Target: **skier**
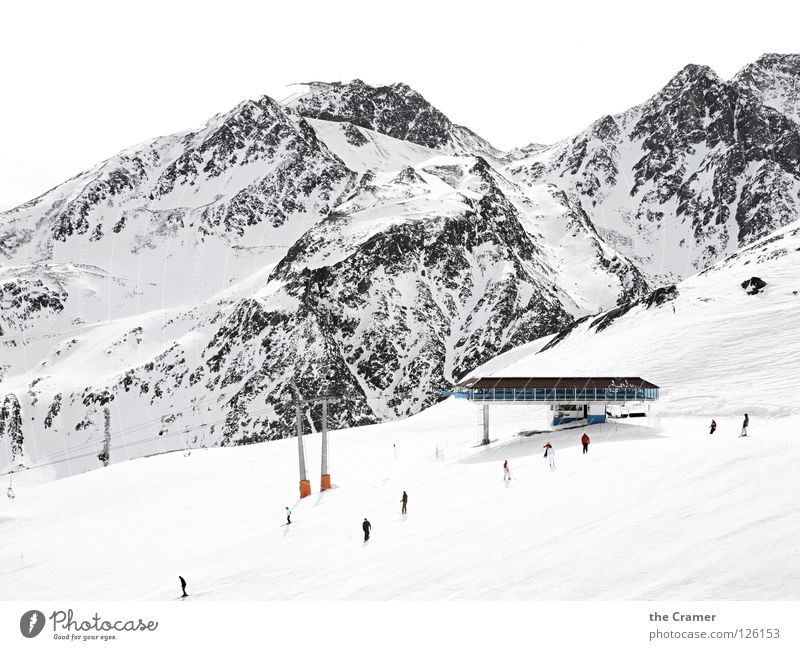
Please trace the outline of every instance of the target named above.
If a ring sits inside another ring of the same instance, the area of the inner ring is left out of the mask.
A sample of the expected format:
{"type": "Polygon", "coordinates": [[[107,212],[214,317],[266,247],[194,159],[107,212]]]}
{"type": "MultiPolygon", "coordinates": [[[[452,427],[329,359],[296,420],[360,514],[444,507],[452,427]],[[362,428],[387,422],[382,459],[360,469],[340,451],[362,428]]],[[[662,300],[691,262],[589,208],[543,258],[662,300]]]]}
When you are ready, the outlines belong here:
{"type": "Polygon", "coordinates": [[[717,426],[716,422],[712,419],[711,423],[710,428],[709,434],[714,434],[717,426]]]}
{"type": "Polygon", "coordinates": [[[407,514],[407,504],[408,498],[407,494],[404,490],[403,493],[401,501],[402,505],[402,509],[401,513],[403,514],[407,514]]]}
{"type": "Polygon", "coordinates": [[[588,451],[588,447],[590,443],[590,439],[588,435],[589,434],[584,433],[581,438],[581,442],[583,446],[583,454],[586,454],[588,451]]]}
{"type": "Polygon", "coordinates": [[[742,428],[741,436],[747,436],[747,429],[749,425],[749,417],[747,413],[745,413],[742,428]]]}
{"type": "Polygon", "coordinates": [[[291,511],[289,507],[287,505],[286,509],[287,523],[287,525],[292,523],[291,520],[291,511]]]}
{"type": "Polygon", "coordinates": [[[504,463],[503,467],[504,471],[504,481],[509,481],[511,480],[510,471],[507,460],[505,460],[504,463]]]}
{"type": "Polygon", "coordinates": [[[179,576],[179,578],[182,590],[182,597],[187,597],[188,595],[186,592],[186,588],[187,584],[185,580],[182,576],[179,576]]]}
{"type": "Polygon", "coordinates": [[[545,450],[544,457],[549,459],[549,465],[551,469],[555,469],[555,451],[550,442],[548,441],[544,446],[545,450]]]}
{"type": "Polygon", "coordinates": [[[368,541],[370,535],[371,525],[367,518],[365,518],[362,527],[364,534],[364,542],[368,541]]]}

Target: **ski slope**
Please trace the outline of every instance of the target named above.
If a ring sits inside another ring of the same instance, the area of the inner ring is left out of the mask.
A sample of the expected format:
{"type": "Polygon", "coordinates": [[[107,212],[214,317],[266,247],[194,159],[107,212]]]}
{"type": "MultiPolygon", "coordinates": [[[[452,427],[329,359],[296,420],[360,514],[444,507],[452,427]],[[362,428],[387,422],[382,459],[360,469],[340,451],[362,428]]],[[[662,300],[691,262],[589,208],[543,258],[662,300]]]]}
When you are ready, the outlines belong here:
{"type": "Polygon", "coordinates": [[[704,418],[671,418],[615,422],[590,427],[590,454],[580,454],[580,429],[521,438],[516,432],[542,425],[546,413],[530,406],[494,407],[491,414],[493,443],[488,449],[474,446],[480,435],[475,406],[452,398],[410,419],[331,433],[331,471],[335,489],[318,495],[319,435],[305,437],[315,494],[297,503],[297,444],[289,439],[248,446],[177,452],[123,463],[35,487],[25,487],[22,474],[15,483],[17,498],[0,502],[0,599],[43,600],[173,599],[179,597],[178,574],[186,577],[192,599],[754,599],[793,599],[800,589],[799,512],[796,500],[800,454],[797,417],[752,421],[750,437],[737,438],[739,418],[720,417],[716,435],[709,436],[704,418]],[[546,438],[556,447],[557,468],[550,472],[541,456],[546,438]],[[364,545],[360,527],[365,516],[373,523],[372,538],[364,545]],[[408,516],[399,515],[402,490],[409,493],[408,516]],[[512,482],[502,482],[502,460],[509,459],[512,482]],[[294,507],[293,524],[283,527],[285,505],[294,507]]]}

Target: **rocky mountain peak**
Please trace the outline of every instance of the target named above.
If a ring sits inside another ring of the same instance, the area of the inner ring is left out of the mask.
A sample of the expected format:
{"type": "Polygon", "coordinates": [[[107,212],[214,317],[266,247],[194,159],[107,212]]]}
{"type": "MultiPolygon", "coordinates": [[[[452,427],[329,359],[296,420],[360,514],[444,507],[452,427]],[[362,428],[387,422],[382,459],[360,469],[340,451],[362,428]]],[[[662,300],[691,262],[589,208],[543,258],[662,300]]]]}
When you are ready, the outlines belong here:
{"type": "Polygon", "coordinates": [[[594,122],[590,128],[593,135],[603,140],[612,139],[618,137],[620,133],[620,129],[618,124],[614,117],[610,115],[607,115],[594,122]]]}
{"type": "Polygon", "coordinates": [[[717,103],[725,85],[722,79],[708,66],[689,64],[683,68],[667,82],[668,83],[645,103],[645,112],[652,111],[658,111],[665,105],[680,105],[680,109],[685,113],[693,112],[698,113],[710,103],[717,103]]]}
{"type": "Polygon", "coordinates": [[[712,82],[721,82],[720,78],[715,71],[706,65],[690,63],[684,66],[672,79],[667,85],[682,83],[692,83],[702,80],[706,80],[712,82]]]}
{"type": "Polygon", "coordinates": [[[792,53],[788,54],[778,53],[764,53],[753,63],[745,68],[757,67],[779,71],[790,71],[796,74],[800,74],[800,54],[792,53]]]}
{"type": "Polygon", "coordinates": [[[742,68],[732,81],[742,92],[755,98],[767,106],[784,115],[796,123],[800,125],[800,54],[773,54],[763,54],[753,63],[742,68]]]}
{"type": "Polygon", "coordinates": [[[397,83],[381,86],[371,86],[357,79],[347,83],[337,82],[329,83],[309,82],[307,93],[291,100],[288,104],[305,117],[333,121],[344,121],[386,135],[430,148],[463,153],[493,150],[490,144],[466,128],[455,124],[420,93],[404,83],[397,83]]]}

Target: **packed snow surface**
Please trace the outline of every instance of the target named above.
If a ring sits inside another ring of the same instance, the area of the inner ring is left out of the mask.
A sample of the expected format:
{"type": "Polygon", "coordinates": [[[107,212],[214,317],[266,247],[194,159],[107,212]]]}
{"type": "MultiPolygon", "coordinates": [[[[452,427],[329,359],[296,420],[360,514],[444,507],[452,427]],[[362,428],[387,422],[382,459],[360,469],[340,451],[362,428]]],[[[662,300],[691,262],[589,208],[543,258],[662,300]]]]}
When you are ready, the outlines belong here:
{"type": "Polygon", "coordinates": [[[479,436],[478,410],[467,401],[451,399],[407,420],[331,433],[332,491],[318,494],[319,435],[305,437],[315,494],[297,503],[297,443],[289,439],[248,446],[178,452],[136,460],[27,489],[19,476],[16,499],[0,503],[0,599],[172,599],[179,596],[178,574],[186,577],[191,598],[217,599],[792,599],[800,590],[799,515],[796,498],[800,457],[799,418],[753,419],[748,437],[739,437],[739,417],[717,417],[717,434],[708,435],[708,418],[637,419],[592,426],[589,454],[580,453],[581,428],[523,437],[516,432],[545,425],[546,412],[530,406],[492,407],[492,445],[475,446],[479,436]],[[546,467],[541,447],[549,439],[557,450],[555,471],[546,467]],[[372,524],[372,538],[364,544],[360,525],[366,516],[372,524]],[[409,492],[408,516],[399,514],[402,490],[409,492]],[[293,524],[284,527],[284,506],[293,506],[293,524]],[[505,484],[501,464],[508,459],[513,480],[505,484]]]}

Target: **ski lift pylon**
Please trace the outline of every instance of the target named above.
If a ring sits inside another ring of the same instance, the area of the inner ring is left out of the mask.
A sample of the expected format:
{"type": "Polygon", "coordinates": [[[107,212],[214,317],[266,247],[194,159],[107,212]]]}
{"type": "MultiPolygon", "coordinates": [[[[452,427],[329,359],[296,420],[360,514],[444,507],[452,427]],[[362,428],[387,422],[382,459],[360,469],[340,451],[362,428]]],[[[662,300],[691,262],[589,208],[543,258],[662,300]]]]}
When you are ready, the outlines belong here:
{"type": "Polygon", "coordinates": [[[189,436],[188,427],[185,427],[185,436],[184,453],[184,457],[190,456],[192,452],[192,445],[189,440],[189,436]]]}

